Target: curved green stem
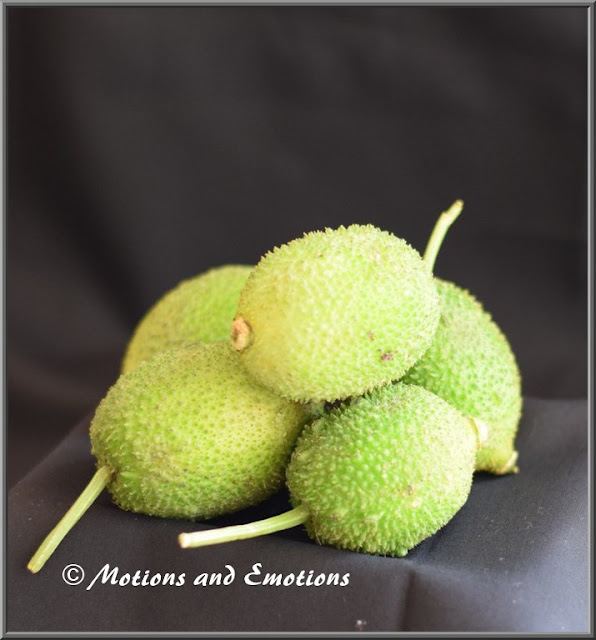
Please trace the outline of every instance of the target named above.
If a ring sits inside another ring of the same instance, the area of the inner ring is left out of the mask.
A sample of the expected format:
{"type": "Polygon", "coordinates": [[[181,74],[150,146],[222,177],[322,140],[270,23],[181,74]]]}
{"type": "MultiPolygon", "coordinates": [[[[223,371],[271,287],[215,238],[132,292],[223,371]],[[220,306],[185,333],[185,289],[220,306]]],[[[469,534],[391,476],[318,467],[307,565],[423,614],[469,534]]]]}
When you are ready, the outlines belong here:
{"type": "Polygon", "coordinates": [[[26,567],[33,573],[38,572],[44,565],[60,543],[76,523],[88,509],[107,485],[112,476],[112,470],[105,466],[99,468],[87,486],[59,522],[46,537],[26,567]]]}
{"type": "Polygon", "coordinates": [[[489,429],[487,424],[483,421],[477,418],[468,417],[469,422],[471,423],[475,430],[476,436],[477,449],[479,450],[483,448],[488,438],[489,434],[489,429]]]}
{"type": "Polygon", "coordinates": [[[458,199],[451,206],[448,210],[443,212],[439,217],[432,232],[427,245],[423,258],[428,265],[431,272],[434,270],[435,261],[445,236],[449,228],[460,214],[463,208],[464,204],[462,200],[458,199]]]}
{"type": "Polygon", "coordinates": [[[182,548],[191,548],[211,545],[255,537],[294,527],[307,521],[309,517],[308,510],[301,505],[291,510],[276,516],[252,523],[189,533],[181,533],[178,538],[179,544],[182,548]]]}
{"type": "Polygon", "coordinates": [[[518,473],[519,469],[516,463],[519,455],[518,451],[514,450],[506,464],[500,469],[494,472],[497,475],[502,475],[510,473],[518,473]]]}

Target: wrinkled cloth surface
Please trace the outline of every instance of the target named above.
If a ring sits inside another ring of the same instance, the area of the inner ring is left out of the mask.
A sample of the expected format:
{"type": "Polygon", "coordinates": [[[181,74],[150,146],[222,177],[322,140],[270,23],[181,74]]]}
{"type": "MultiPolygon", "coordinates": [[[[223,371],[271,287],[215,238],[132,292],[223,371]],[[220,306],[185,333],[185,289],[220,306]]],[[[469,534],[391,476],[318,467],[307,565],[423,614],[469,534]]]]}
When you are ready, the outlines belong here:
{"type": "Polygon", "coordinates": [[[11,631],[467,631],[587,632],[589,621],[588,585],[589,565],[587,473],[587,419],[585,402],[526,399],[518,442],[520,473],[499,478],[477,473],[468,502],[443,529],[417,546],[404,558],[379,557],[320,546],[310,540],[302,527],[255,539],[196,549],[181,550],[176,543],[178,533],[213,526],[244,523],[281,512],[289,507],[285,490],[257,507],[201,524],[142,516],[118,510],[105,491],[65,539],[41,571],[33,576],[25,567],[32,553],[94,473],[94,461],[89,452],[88,420],[76,427],[58,448],[11,490],[8,503],[7,628],[11,631]],[[103,584],[101,578],[87,588],[106,564],[124,574],[185,574],[185,585],[142,586],[103,584]],[[263,581],[265,573],[307,575],[349,574],[347,585],[280,586],[245,583],[263,581]],[[235,578],[230,584],[195,586],[192,581],[202,573],[229,575],[232,566],[235,578]],[[61,574],[65,567],[76,562],[86,574],[79,586],[66,585],[61,574]]]}

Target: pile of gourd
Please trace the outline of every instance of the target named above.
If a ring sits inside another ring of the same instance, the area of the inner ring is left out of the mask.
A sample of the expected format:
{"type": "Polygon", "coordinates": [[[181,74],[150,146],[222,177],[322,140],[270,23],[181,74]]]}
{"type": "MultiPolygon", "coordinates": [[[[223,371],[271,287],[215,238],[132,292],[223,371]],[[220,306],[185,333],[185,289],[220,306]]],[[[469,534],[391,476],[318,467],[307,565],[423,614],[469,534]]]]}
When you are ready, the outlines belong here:
{"type": "Polygon", "coordinates": [[[226,265],[180,283],[153,306],[138,325],[126,350],[121,375],[97,408],[89,431],[98,469],[88,486],[30,560],[29,570],[38,571],[70,529],[105,487],[121,509],[163,517],[199,520],[237,511],[266,499],[286,482],[294,509],[257,523],[180,534],[180,546],[195,547],[264,534],[302,524],[317,543],[369,553],[400,556],[445,525],[468,499],[474,470],[502,474],[517,471],[514,440],[522,411],[520,372],[507,339],[478,301],[468,291],[433,276],[434,261],[447,230],[464,206],[460,200],[440,216],[423,257],[402,238],[367,224],[308,233],[266,254],[255,267],[226,265]]]}

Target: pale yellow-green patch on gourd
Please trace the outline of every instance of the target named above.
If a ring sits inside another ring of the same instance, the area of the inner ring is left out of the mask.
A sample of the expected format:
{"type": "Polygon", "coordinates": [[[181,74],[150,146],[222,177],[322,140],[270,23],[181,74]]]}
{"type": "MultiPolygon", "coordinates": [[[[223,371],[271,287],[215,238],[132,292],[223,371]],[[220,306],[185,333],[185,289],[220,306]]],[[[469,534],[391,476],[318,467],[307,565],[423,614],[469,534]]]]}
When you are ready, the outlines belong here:
{"type": "Polygon", "coordinates": [[[488,430],[487,440],[477,454],[476,470],[501,474],[516,470],[517,453],[515,449],[515,439],[521,414],[522,402],[520,373],[514,354],[506,337],[483,306],[467,291],[450,282],[437,279],[437,286],[441,297],[442,313],[438,328],[430,348],[412,369],[403,377],[404,382],[421,385],[444,399],[468,416],[483,422],[488,430]]]}
{"type": "Polygon", "coordinates": [[[121,368],[123,373],[130,371],[153,354],[188,343],[200,341],[208,343],[228,339],[230,328],[238,302],[240,293],[253,267],[242,265],[224,265],[209,270],[195,277],[184,280],[158,300],[139,322],[126,349],[121,368]]]}
{"type": "Polygon", "coordinates": [[[353,225],[309,233],[266,254],[250,275],[242,292],[232,330],[232,341],[248,371],[264,384],[284,396],[299,401],[332,401],[358,395],[399,378],[416,362],[430,344],[439,320],[439,299],[430,269],[415,250],[403,240],[371,225],[353,225]]]}
{"type": "Polygon", "coordinates": [[[154,355],[117,381],[97,408],[90,430],[93,454],[97,457],[99,467],[106,466],[112,473],[108,488],[116,504],[123,509],[163,517],[201,519],[235,511],[262,501],[278,489],[283,482],[285,467],[297,436],[309,416],[307,407],[281,398],[250,377],[240,364],[238,356],[226,341],[209,344],[200,343],[154,355]]]}

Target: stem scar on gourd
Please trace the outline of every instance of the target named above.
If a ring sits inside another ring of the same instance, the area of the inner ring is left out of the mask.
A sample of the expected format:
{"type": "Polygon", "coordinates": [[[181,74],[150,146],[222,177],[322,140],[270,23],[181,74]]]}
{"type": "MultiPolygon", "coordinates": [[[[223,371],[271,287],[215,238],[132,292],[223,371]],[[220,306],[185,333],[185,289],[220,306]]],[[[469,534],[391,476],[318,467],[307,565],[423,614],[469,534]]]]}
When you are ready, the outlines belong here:
{"type": "Polygon", "coordinates": [[[235,318],[232,324],[231,341],[234,348],[238,351],[242,351],[250,346],[253,340],[253,333],[250,324],[243,318],[240,316],[235,318]]]}

